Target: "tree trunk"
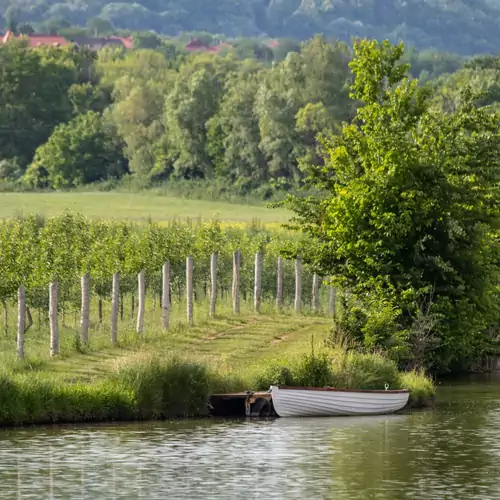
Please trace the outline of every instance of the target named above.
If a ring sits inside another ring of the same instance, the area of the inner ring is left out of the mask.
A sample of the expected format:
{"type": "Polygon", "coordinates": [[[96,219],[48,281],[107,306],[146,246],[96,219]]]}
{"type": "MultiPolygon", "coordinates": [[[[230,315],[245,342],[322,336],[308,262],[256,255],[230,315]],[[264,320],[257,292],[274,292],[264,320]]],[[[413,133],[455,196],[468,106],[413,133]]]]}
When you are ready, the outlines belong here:
{"type": "Polygon", "coordinates": [[[116,273],[113,275],[112,288],[112,303],[111,326],[111,337],[112,345],[115,346],[118,344],[118,321],[120,290],[120,273],[116,273]]]}
{"type": "Polygon", "coordinates": [[[87,272],[81,279],[81,307],[80,330],[80,336],[82,344],[88,344],[89,340],[89,327],[90,305],[90,276],[87,272]]]}
{"type": "Polygon", "coordinates": [[[164,263],[162,270],[162,324],[163,330],[167,331],[169,328],[169,315],[170,293],[170,265],[168,261],[164,263]]]}
{"type": "Polygon", "coordinates": [[[297,256],[296,260],[295,271],[295,304],[294,304],[296,312],[300,312],[302,304],[301,301],[302,277],[302,261],[300,256],[297,256]]]}
{"type": "Polygon", "coordinates": [[[26,303],[25,288],[21,285],[18,290],[18,321],[17,344],[17,355],[19,360],[24,360],[24,343],[25,323],[26,303]]]}
{"type": "Polygon", "coordinates": [[[8,310],[7,301],[4,299],[2,302],[4,310],[4,329],[5,337],[8,337],[8,310]]]}
{"type": "Polygon", "coordinates": [[[137,323],[136,328],[137,334],[142,335],[143,331],[144,324],[145,304],[145,293],[146,295],[145,286],[145,272],[141,271],[138,275],[138,306],[137,323]]]}
{"type": "Polygon", "coordinates": [[[261,307],[262,280],[262,272],[263,256],[262,251],[258,251],[255,256],[254,281],[254,311],[259,314],[261,307]]]}
{"type": "Polygon", "coordinates": [[[102,324],[103,320],[103,302],[101,297],[99,297],[98,302],[98,316],[99,324],[102,324]]]}
{"type": "Polygon", "coordinates": [[[233,273],[232,294],[233,310],[234,314],[240,314],[240,299],[239,295],[240,281],[240,249],[233,253],[233,273]]]}
{"type": "Polygon", "coordinates": [[[211,256],[210,271],[210,316],[214,317],[216,313],[217,289],[217,267],[218,253],[214,252],[211,256]]]}
{"type": "Polygon", "coordinates": [[[187,312],[187,317],[188,323],[191,327],[194,323],[193,308],[193,269],[194,265],[193,256],[191,255],[187,257],[186,264],[186,290],[187,312]]]}
{"type": "Polygon", "coordinates": [[[50,355],[54,356],[59,354],[59,339],[58,316],[58,286],[56,282],[51,282],[49,289],[49,312],[50,334],[50,355]]]}

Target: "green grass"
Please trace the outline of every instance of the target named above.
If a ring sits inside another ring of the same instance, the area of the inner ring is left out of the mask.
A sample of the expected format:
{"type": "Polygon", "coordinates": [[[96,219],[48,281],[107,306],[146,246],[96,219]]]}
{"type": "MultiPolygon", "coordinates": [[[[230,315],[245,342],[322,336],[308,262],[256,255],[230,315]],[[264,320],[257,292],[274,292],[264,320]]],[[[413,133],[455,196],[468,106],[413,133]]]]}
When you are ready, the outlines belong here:
{"type": "Polygon", "coordinates": [[[8,219],[16,216],[37,213],[47,217],[61,214],[65,210],[81,213],[90,218],[116,219],[143,222],[150,220],[161,222],[190,219],[205,220],[216,218],[221,221],[248,223],[257,220],[265,224],[286,222],[291,214],[283,209],[269,209],[264,204],[258,205],[235,204],[224,202],[192,200],[152,193],[139,193],[101,192],[92,193],[78,192],[70,193],[0,193],[0,218],[8,219]]]}
{"type": "Polygon", "coordinates": [[[60,355],[54,359],[49,357],[49,331],[44,317],[38,325],[38,314],[33,312],[34,325],[26,334],[25,346],[26,360],[23,364],[16,360],[15,329],[15,308],[12,304],[9,309],[9,329],[7,334],[0,330],[0,365],[14,371],[33,371],[40,375],[58,376],[64,381],[94,381],[110,373],[115,360],[139,353],[176,354],[192,361],[220,367],[224,366],[226,371],[239,370],[269,358],[308,351],[312,336],[319,344],[325,339],[331,327],[332,320],[324,316],[298,315],[286,310],[280,316],[274,313],[272,303],[263,302],[261,315],[251,313],[252,303],[242,301],[240,316],[233,315],[228,301],[221,301],[218,305],[218,315],[214,318],[208,317],[208,304],[203,301],[195,303],[195,326],[190,328],[186,324],[184,304],[172,304],[170,316],[171,329],[167,332],[160,331],[161,311],[158,305],[155,310],[150,299],[147,304],[144,333],[140,338],[135,332],[135,321],[130,310],[125,310],[124,320],[119,322],[119,347],[112,347],[110,341],[110,303],[104,302],[103,312],[104,322],[99,324],[95,313],[97,309],[96,302],[92,303],[90,346],[81,346],[75,340],[78,336],[78,313],[70,311],[60,315],[60,355]]]}
{"type": "Polygon", "coordinates": [[[243,304],[242,316],[233,316],[221,305],[221,315],[212,319],[207,318],[200,307],[194,328],[188,328],[177,312],[173,310],[172,327],[167,333],[158,329],[159,313],[150,312],[148,327],[140,338],[132,329],[132,320],[125,320],[120,325],[119,346],[111,347],[109,329],[104,324],[100,327],[94,320],[89,347],[83,346],[76,342],[77,330],[69,326],[61,328],[61,354],[53,358],[49,356],[49,334],[43,323],[39,331],[36,325],[26,335],[26,361],[17,361],[15,354],[15,333],[11,331],[0,340],[0,425],[143,419],[177,417],[202,416],[207,413],[209,396],[214,393],[252,389],[255,372],[277,357],[298,356],[308,352],[312,337],[320,344],[326,337],[332,322],[328,318],[290,314],[276,315],[268,311],[260,315],[248,313],[249,305],[243,304]]]}

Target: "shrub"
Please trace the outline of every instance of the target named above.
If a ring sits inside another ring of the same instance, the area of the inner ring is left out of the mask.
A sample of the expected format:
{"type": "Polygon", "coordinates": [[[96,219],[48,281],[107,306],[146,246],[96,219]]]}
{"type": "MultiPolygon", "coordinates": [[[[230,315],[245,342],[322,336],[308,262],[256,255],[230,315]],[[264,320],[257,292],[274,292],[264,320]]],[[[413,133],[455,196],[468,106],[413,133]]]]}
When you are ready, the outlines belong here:
{"type": "Polygon", "coordinates": [[[137,402],[137,416],[142,419],[154,419],[161,418],[198,416],[207,414],[211,387],[209,372],[204,365],[186,362],[174,357],[163,357],[152,355],[146,355],[124,360],[116,366],[112,379],[118,386],[133,393],[137,402]]]}
{"type": "Polygon", "coordinates": [[[293,370],[288,360],[284,359],[269,363],[263,370],[256,375],[255,380],[255,386],[257,390],[267,390],[271,385],[284,386],[292,386],[296,385],[293,370]]]}
{"type": "Polygon", "coordinates": [[[400,384],[401,388],[410,389],[410,402],[413,407],[422,407],[429,403],[429,400],[433,399],[436,392],[436,388],[434,382],[420,370],[416,370],[400,374],[400,384]]]}
{"type": "Polygon", "coordinates": [[[379,353],[366,354],[353,351],[349,352],[335,349],[332,362],[333,368],[333,382],[336,387],[341,388],[364,389],[370,389],[375,390],[384,388],[387,383],[391,389],[398,388],[399,380],[399,376],[396,364],[379,353]]]}

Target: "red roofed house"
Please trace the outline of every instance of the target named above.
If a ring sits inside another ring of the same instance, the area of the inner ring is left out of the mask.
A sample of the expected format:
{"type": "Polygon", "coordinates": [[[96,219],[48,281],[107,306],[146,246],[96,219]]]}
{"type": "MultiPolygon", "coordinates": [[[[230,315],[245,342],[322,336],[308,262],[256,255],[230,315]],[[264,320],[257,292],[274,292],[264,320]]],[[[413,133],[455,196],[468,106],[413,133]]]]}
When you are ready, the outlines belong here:
{"type": "Polygon", "coordinates": [[[231,49],[232,47],[230,44],[223,42],[215,46],[211,46],[204,44],[201,40],[197,39],[192,39],[185,47],[186,50],[190,52],[197,52],[195,51],[214,53],[219,53],[222,49],[226,48],[227,49],[231,49]]]}
{"type": "Polygon", "coordinates": [[[2,40],[4,44],[11,40],[27,40],[30,47],[35,47],[44,45],[55,46],[64,46],[70,44],[64,37],[55,35],[41,35],[37,34],[27,35],[17,35],[13,34],[9,29],[5,34],[2,40]]]}
{"type": "Polygon", "coordinates": [[[123,46],[127,49],[132,49],[133,47],[133,38],[131,37],[123,37],[113,36],[109,36],[108,39],[113,40],[118,40],[122,42],[123,46]]]}
{"type": "Polygon", "coordinates": [[[132,37],[125,37],[111,36],[103,38],[97,38],[77,36],[66,38],[62,36],[41,34],[23,35],[15,35],[9,29],[5,34],[1,40],[4,44],[11,40],[27,40],[30,47],[47,46],[65,46],[73,43],[77,46],[87,47],[93,50],[98,50],[106,46],[120,46],[129,49],[133,48],[133,41],[132,37]]]}

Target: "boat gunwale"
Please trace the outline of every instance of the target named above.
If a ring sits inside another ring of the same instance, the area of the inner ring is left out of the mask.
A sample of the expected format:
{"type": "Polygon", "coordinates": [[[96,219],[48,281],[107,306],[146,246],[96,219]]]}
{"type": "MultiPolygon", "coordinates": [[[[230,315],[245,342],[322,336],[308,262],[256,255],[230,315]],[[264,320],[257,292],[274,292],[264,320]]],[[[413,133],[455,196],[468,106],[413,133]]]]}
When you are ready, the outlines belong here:
{"type": "Polygon", "coordinates": [[[281,386],[271,386],[281,390],[299,390],[308,391],[331,392],[341,392],[362,393],[366,393],[368,394],[373,393],[396,394],[405,394],[411,392],[407,389],[393,390],[380,390],[358,389],[345,389],[329,387],[320,388],[308,387],[281,386]]]}

